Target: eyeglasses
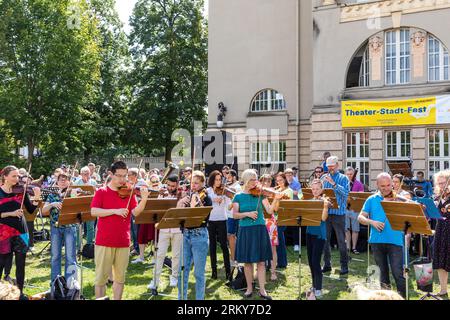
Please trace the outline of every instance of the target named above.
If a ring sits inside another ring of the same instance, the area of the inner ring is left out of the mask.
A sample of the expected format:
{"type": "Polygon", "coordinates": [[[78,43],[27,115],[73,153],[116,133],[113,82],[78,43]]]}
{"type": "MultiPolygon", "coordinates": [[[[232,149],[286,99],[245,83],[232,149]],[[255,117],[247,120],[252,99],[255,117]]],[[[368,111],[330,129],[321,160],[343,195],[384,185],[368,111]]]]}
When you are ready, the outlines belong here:
{"type": "Polygon", "coordinates": [[[158,181],[149,181],[153,184],[158,184],[160,182],[158,181]]]}

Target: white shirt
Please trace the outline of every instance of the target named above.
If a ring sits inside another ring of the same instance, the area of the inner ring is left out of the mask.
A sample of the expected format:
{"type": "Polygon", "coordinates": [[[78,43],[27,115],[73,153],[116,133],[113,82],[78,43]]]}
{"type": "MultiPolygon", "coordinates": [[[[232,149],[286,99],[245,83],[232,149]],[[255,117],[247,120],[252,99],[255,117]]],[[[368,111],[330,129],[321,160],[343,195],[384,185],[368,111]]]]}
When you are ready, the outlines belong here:
{"type": "Polygon", "coordinates": [[[228,218],[228,207],[229,207],[231,203],[231,199],[225,196],[220,195],[216,195],[213,189],[214,188],[209,187],[207,190],[208,195],[211,199],[213,208],[211,212],[209,217],[209,221],[226,221],[228,218]],[[219,198],[223,198],[225,200],[220,204],[214,201],[219,198]]]}
{"type": "MultiPolygon", "coordinates": [[[[166,234],[175,233],[181,233],[181,229],[179,228],[171,228],[167,229],[160,229],[159,232],[162,233],[168,233],[166,234]]],[[[174,196],[169,196],[164,198],[161,194],[160,196],[159,194],[158,199],[176,199],[176,197],[174,196]]]]}

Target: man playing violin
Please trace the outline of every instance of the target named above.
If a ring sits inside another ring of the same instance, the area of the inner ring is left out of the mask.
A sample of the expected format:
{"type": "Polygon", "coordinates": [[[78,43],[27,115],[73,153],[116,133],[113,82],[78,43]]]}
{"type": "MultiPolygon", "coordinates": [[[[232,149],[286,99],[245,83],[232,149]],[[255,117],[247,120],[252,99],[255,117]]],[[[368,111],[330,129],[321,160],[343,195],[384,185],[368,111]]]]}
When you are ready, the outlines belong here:
{"type": "Polygon", "coordinates": [[[73,280],[77,280],[77,272],[76,268],[77,264],[76,257],[76,248],[77,228],[75,224],[69,225],[62,225],[60,226],[57,224],[62,206],[63,196],[66,190],[70,186],[69,177],[64,173],[58,174],[57,182],[57,186],[59,189],[59,193],[52,193],[48,195],[41,213],[50,215],[51,235],[51,284],[57,276],[61,274],[61,266],[62,250],[63,244],[65,249],[65,277],[69,284],[73,280]]]}
{"type": "Polygon", "coordinates": [[[138,206],[136,197],[132,192],[129,197],[124,198],[120,197],[118,190],[127,181],[128,170],[127,165],[121,161],[113,163],[110,170],[112,174],[110,182],[105,187],[98,189],[91,204],[91,215],[98,218],[97,234],[95,248],[95,292],[96,298],[104,297],[106,293],[106,286],[111,266],[113,273],[113,296],[114,300],[120,300],[122,297],[125,281],[126,270],[128,266],[130,253],[129,249],[130,245],[130,224],[131,215],[136,216],[142,213],[145,208],[149,193],[148,189],[144,186],[140,188],[142,199],[138,206]]]}
{"type": "MultiPolygon", "coordinates": [[[[162,271],[163,265],[169,246],[171,246],[172,252],[172,273],[170,277],[170,287],[176,287],[178,283],[181,249],[181,245],[183,238],[180,228],[172,228],[170,229],[163,229],[159,230],[158,243],[157,242],[158,250],[156,265],[155,277],[147,287],[152,290],[158,288],[162,271]]],[[[165,192],[159,195],[158,199],[178,199],[179,195],[178,182],[178,175],[172,175],[167,178],[165,192]]]]}
{"type": "Polygon", "coordinates": [[[380,280],[382,288],[390,290],[389,265],[396,283],[397,290],[404,298],[406,295],[406,281],[403,272],[402,263],[403,265],[403,232],[393,230],[387,218],[381,202],[391,196],[393,188],[391,176],[387,173],[380,173],[377,178],[377,186],[379,191],[367,199],[358,218],[359,222],[370,227],[370,235],[369,242],[373,250],[375,261],[380,270],[380,280]]]}

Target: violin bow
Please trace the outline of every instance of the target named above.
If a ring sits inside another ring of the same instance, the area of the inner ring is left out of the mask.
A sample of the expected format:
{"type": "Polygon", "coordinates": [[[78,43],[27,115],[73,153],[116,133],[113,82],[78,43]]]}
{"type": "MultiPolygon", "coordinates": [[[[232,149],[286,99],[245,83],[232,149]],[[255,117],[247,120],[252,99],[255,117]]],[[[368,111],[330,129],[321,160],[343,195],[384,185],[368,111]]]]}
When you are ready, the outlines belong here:
{"type": "Polygon", "coordinates": [[[31,176],[31,172],[32,164],[30,161],[29,167],[27,173],[27,178],[25,183],[23,196],[21,202],[20,210],[22,210],[24,205],[24,202],[28,186],[28,180],[29,182],[28,176],[31,176]]]}
{"type": "Polygon", "coordinates": [[[132,186],[129,198],[128,200],[128,204],[127,204],[126,208],[127,210],[131,202],[133,195],[134,188],[135,188],[139,179],[139,174],[143,161],[143,159],[142,158],[138,167],[138,175],[136,180],[132,186]]]}
{"type": "Polygon", "coordinates": [[[74,166],[72,171],[70,171],[70,165],[68,170],[69,174],[68,178],[69,184],[69,185],[64,193],[64,195],[62,201],[65,199],[66,199],[67,194],[72,183],[72,179],[73,173],[76,169],[78,165],[78,159],[75,164],[75,166],[74,166]]]}

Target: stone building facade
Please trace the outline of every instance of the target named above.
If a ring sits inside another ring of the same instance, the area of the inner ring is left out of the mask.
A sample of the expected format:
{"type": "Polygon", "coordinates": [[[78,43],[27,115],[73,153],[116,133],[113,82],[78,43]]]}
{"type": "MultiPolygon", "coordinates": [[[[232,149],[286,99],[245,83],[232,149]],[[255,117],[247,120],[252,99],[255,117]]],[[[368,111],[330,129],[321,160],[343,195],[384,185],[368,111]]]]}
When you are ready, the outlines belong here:
{"type": "Polygon", "coordinates": [[[422,170],[429,176],[438,170],[448,168],[450,163],[450,124],[410,125],[406,123],[396,126],[342,127],[341,101],[394,101],[434,96],[446,96],[450,92],[448,47],[450,43],[450,0],[386,0],[382,1],[286,0],[214,0],[209,5],[209,130],[217,130],[217,104],[222,101],[228,109],[222,129],[234,135],[234,151],[239,160],[239,168],[257,167],[262,163],[281,163],[282,167],[299,166],[301,178],[306,179],[319,163],[323,151],[329,151],[343,159],[343,166],[351,165],[359,168],[360,179],[374,189],[376,174],[387,169],[387,161],[412,161],[413,171],[422,170]],[[279,129],[279,135],[269,135],[272,129],[279,129]],[[269,131],[268,138],[263,130],[269,131]]]}

